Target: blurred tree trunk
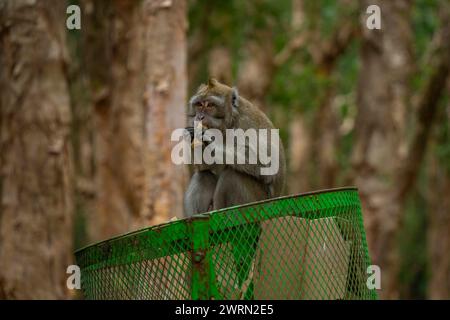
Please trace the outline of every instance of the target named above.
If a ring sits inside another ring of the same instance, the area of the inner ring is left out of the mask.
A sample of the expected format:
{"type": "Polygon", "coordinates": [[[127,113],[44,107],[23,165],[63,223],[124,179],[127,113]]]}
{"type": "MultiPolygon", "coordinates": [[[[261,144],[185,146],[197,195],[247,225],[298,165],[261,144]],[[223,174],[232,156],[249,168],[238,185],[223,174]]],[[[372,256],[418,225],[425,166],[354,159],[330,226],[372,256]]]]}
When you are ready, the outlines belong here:
{"type": "MultiPolygon", "coordinates": [[[[428,199],[429,226],[427,230],[428,240],[428,251],[430,276],[427,290],[428,298],[433,299],[450,299],[450,257],[448,253],[450,252],[450,196],[450,169],[446,158],[443,159],[438,156],[438,148],[445,148],[446,142],[448,145],[448,135],[445,130],[435,131],[436,142],[433,146],[434,148],[431,153],[429,186],[428,199]]],[[[447,51],[447,59],[444,53],[441,61],[450,60],[450,47],[448,40],[450,36],[450,3],[441,11],[443,26],[440,36],[443,47],[440,51],[447,51]]],[[[450,104],[447,102],[446,108],[440,109],[437,117],[439,126],[447,126],[450,121],[450,104]]],[[[448,96],[450,93],[450,61],[447,61],[446,65],[447,69],[447,78],[442,80],[446,85],[446,91],[448,96]]],[[[446,67],[438,66],[441,72],[446,67]]]]}
{"type": "Polygon", "coordinates": [[[450,196],[450,176],[447,168],[438,163],[437,159],[432,159],[431,170],[431,174],[428,199],[429,203],[428,213],[429,211],[428,243],[429,253],[430,279],[428,285],[428,298],[433,299],[450,299],[450,257],[448,253],[450,252],[450,196]]]}
{"type": "Polygon", "coordinates": [[[94,110],[94,126],[95,166],[96,170],[95,185],[96,194],[95,209],[90,218],[89,239],[99,240],[130,230],[132,218],[137,218],[142,210],[143,202],[144,168],[143,154],[144,138],[143,132],[144,118],[144,110],[142,93],[144,89],[142,69],[144,48],[139,7],[139,3],[116,0],[117,1],[85,1],[83,11],[87,17],[83,21],[86,32],[85,37],[86,65],[90,75],[90,85],[94,110]]]}
{"type": "Polygon", "coordinates": [[[405,156],[405,114],[407,109],[412,61],[410,14],[412,1],[406,0],[397,1],[363,1],[361,9],[364,13],[362,20],[362,31],[361,66],[357,95],[358,114],[356,121],[356,139],[352,157],[352,162],[356,175],[354,180],[360,192],[369,247],[373,263],[381,267],[382,277],[382,298],[399,298],[395,281],[396,251],[392,243],[398,227],[399,202],[393,198],[393,192],[396,187],[395,174],[405,156]],[[380,5],[382,15],[382,30],[370,30],[365,26],[366,20],[365,9],[372,4],[380,5]]]}
{"type": "Polygon", "coordinates": [[[59,299],[67,297],[66,270],[72,259],[72,173],[69,142],[70,110],[66,73],[67,53],[65,38],[65,2],[57,0],[49,1],[11,1],[0,1],[0,66],[0,84],[1,88],[0,113],[1,172],[0,183],[0,299],[59,299]]]}
{"type": "Polygon", "coordinates": [[[269,30],[262,30],[256,40],[249,40],[243,50],[245,53],[245,57],[241,63],[239,70],[237,82],[241,95],[250,101],[256,106],[267,113],[269,111],[266,101],[276,70],[273,60],[274,52],[274,47],[273,36],[269,30]]]}
{"type": "Polygon", "coordinates": [[[165,221],[176,215],[182,216],[182,200],[184,181],[184,169],[173,164],[170,157],[172,144],[169,138],[173,129],[184,127],[184,109],[186,97],[186,42],[185,38],[186,24],[186,5],[184,0],[168,1],[93,1],[87,0],[83,3],[91,32],[86,38],[87,64],[91,77],[92,98],[95,110],[96,134],[95,132],[97,209],[93,217],[90,234],[91,239],[103,238],[165,221]]]}
{"type": "MultiPolygon", "coordinates": [[[[289,152],[288,161],[288,166],[290,174],[287,179],[287,189],[289,194],[301,193],[309,191],[308,168],[308,164],[311,147],[311,136],[304,118],[303,114],[297,114],[292,120],[289,125],[289,136],[290,138],[288,152],[289,152]]],[[[293,33],[301,35],[306,32],[301,28],[304,28],[305,17],[304,0],[292,0],[292,7],[291,28],[293,33]]],[[[275,57],[275,62],[280,63],[281,56],[283,60],[288,58],[291,55],[286,53],[289,51],[285,49],[286,54],[282,52],[278,54],[278,57],[275,57]]]]}
{"type": "Polygon", "coordinates": [[[220,82],[231,86],[233,85],[232,76],[232,64],[231,53],[229,49],[225,47],[221,46],[213,47],[209,53],[208,60],[208,66],[209,76],[216,79],[220,82]]]}
{"type": "Polygon", "coordinates": [[[335,69],[338,61],[345,53],[357,34],[358,30],[358,26],[352,17],[345,17],[328,42],[313,41],[316,47],[311,49],[315,63],[322,76],[330,81],[325,88],[317,111],[315,115],[314,125],[311,130],[311,135],[315,140],[311,148],[311,156],[318,167],[313,171],[318,172],[318,183],[312,183],[316,179],[311,179],[311,184],[317,189],[330,188],[335,187],[338,170],[337,156],[340,139],[339,126],[339,118],[335,107],[336,91],[335,69]]]}
{"type": "Polygon", "coordinates": [[[182,201],[187,178],[185,166],[175,166],[171,159],[171,152],[172,144],[170,138],[172,131],[177,128],[184,128],[187,85],[186,62],[187,51],[186,40],[187,22],[186,17],[187,5],[185,0],[160,1],[149,1],[146,5],[148,11],[144,25],[146,33],[145,40],[146,48],[145,69],[145,107],[146,115],[145,119],[146,145],[145,152],[146,158],[145,205],[140,224],[155,224],[164,222],[173,216],[183,217],[182,201]]]}
{"type": "Polygon", "coordinates": [[[310,161],[311,139],[309,131],[302,116],[298,115],[290,122],[289,128],[290,144],[288,149],[289,153],[289,171],[290,173],[287,178],[287,189],[290,194],[292,194],[311,191],[308,178],[308,162],[310,161]]]}

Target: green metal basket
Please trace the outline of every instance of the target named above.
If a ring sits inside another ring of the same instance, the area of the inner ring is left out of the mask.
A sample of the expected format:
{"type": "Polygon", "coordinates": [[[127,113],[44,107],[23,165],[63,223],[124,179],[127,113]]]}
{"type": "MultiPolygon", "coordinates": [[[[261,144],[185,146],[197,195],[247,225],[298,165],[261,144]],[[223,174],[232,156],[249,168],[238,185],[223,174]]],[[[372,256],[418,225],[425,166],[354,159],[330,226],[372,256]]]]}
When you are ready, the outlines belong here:
{"type": "Polygon", "coordinates": [[[76,251],[77,262],[81,269],[81,280],[84,296],[88,299],[377,299],[376,291],[367,289],[366,281],[368,276],[366,270],[370,263],[357,190],[353,188],[343,188],[278,198],[220,210],[152,227],[110,239],[76,251]]]}

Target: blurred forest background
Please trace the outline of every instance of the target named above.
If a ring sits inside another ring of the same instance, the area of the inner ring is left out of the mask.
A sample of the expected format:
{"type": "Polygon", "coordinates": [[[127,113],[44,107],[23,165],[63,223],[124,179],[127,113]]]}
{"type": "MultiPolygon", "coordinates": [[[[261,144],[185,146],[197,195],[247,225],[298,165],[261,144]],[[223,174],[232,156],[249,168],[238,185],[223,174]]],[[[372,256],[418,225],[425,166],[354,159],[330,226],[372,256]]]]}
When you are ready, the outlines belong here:
{"type": "Polygon", "coordinates": [[[86,0],[72,1],[50,0],[0,0],[0,298],[66,298],[74,296],[65,287],[67,265],[74,263],[73,250],[89,243],[182,216],[182,195],[189,177],[186,168],[174,166],[170,159],[172,129],[184,127],[184,111],[189,95],[211,76],[239,88],[241,94],[264,110],[280,130],[288,157],[288,194],[355,184],[359,188],[371,257],[382,270],[382,299],[415,298],[450,299],[450,80],[450,2],[446,0],[255,0],[249,1],[153,0],[86,0]],[[375,3],[381,7],[381,30],[368,30],[366,7],[375,3]],[[71,3],[81,7],[81,30],[68,30],[66,8],[71,3]]]}

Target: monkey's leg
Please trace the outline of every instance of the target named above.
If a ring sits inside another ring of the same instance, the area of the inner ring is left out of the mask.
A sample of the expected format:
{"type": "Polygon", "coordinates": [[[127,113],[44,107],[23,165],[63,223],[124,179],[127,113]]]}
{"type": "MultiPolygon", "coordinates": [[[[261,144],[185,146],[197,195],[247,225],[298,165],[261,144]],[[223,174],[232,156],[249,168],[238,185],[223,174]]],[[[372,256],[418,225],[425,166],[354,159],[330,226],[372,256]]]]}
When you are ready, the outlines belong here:
{"type": "MultiPolygon", "coordinates": [[[[238,172],[230,168],[226,168],[220,175],[218,180],[213,202],[215,210],[218,209],[265,199],[269,197],[267,188],[264,184],[253,177],[244,173],[238,172]]],[[[254,222],[249,221],[247,224],[239,226],[239,234],[246,236],[241,237],[231,238],[232,250],[235,263],[235,270],[240,288],[239,294],[240,298],[249,299],[253,299],[253,267],[255,264],[255,257],[260,235],[261,229],[259,222],[257,222],[259,217],[256,216],[254,222]]]]}
{"type": "Polygon", "coordinates": [[[220,175],[217,182],[217,186],[214,193],[213,204],[214,210],[261,200],[269,198],[267,187],[264,184],[253,177],[244,173],[241,173],[230,168],[226,168],[220,175]]]}
{"type": "Polygon", "coordinates": [[[216,188],[217,180],[216,176],[212,172],[208,171],[197,171],[192,177],[185,195],[184,204],[185,216],[189,217],[195,214],[202,213],[206,212],[212,209],[212,205],[214,192],[216,188]]]}

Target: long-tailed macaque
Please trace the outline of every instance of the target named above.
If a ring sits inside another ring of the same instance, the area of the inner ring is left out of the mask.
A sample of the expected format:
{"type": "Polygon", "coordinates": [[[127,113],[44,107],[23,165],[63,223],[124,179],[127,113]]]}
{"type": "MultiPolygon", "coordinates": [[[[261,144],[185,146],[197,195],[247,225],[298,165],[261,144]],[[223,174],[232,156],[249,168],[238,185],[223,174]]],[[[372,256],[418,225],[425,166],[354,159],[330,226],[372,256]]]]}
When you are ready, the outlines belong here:
{"type": "MultiPolygon", "coordinates": [[[[284,151],[277,133],[275,140],[270,133],[274,126],[264,113],[250,102],[239,95],[237,89],[220,83],[214,79],[210,79],[207,84],[201,85],[196,94],[189,100],[187,115],[187,129],[193,137],[194,123],[200,122],[203,129],[218,129],[224,138],[223,143],[213,152],[223,152],[224,156],[230,151],[225,146],[232,140],[230,145],[236,148],[240,145],[247,155],[258,155],[258,149],[264,145],[266,150],[275,151],[276,155],[270,154],[271,158],[278,161],[277,170],[268,174],[261,174],[271,165],[259,158],[253,163],[236,161],[236,155],[231,163],[225,161],[221,164],[200,164],[194,165],[194,172],[185,195],[184,204],[186,216],[232,206],[261,200],[282,195],[284,189],[285,169],[285,160],[284,151]],[[226,129],[242,129],[241,132],[250,129],[267,129],[267,142],[262,142],[261,136],[258,134],[256,146],[249,138],[242,141],[227,136],[226,129]]],[[[214,140],[206,139],[201,142],[203,149],[214,140]]]]}

